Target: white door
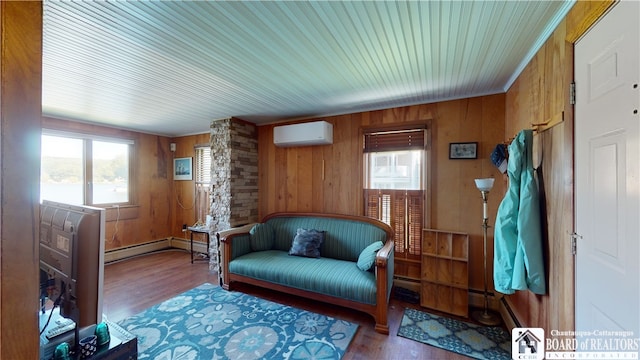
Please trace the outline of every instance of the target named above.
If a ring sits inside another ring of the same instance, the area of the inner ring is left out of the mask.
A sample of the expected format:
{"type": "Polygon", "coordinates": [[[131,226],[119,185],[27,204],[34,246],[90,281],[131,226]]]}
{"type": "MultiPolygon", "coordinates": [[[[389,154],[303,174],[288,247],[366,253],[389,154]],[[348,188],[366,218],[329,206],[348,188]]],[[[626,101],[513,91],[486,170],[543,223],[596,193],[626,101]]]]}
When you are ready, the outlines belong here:
{"type": "Polygon", "coordinates": [[[634,331],[634,338],[640,337],[640,246],[640,190],[639,105],[640,101],[639,76],[639,3],[635,1],[621,1],[575,45],[575,71],[576,93],[575,122],[575,185],[576,233],[583,238],[577,238],[575,318],[577,330],[617,330],[634,331]]]}

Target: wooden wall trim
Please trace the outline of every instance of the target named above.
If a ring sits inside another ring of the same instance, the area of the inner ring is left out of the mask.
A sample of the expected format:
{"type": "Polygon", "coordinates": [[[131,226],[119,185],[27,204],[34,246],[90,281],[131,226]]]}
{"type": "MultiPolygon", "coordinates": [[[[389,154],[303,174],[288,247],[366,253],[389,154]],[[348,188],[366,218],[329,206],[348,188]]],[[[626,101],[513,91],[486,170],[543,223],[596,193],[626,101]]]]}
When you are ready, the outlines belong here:
{"type": "Polygon", "coordinates": [[[369,133],[377,131],[384,131],[395,130],[393,131],[405,130],[416,129],[420,127],[424,127],[424,129],[429,129],[432,127],[432,123],[433,119],[423,119],[425,120],[411,121],[404,122],[401,124],[392,124],[370,125],[365,125],[361,127],[362,133],[369,133]]]}
{"type": "Polygon", "coordinates": [[[113,127],[76,121],[44,116],[42,118],[42,128],[63,131],[72,133],[103,136],[123,139],[134,140],[134,141],[139,138],[141,133],[113,127]]]}
{"type": "Polygon", "coordinates": [[[568,29],[566,36],[566,41],[573,44],[573,43],[577,42],[580,37],[587,32],[589,28],[613,6],[617,2],[614,0],[607,0],[603,1],[595,1],[589,2],[590,7],[584,6],[576,7],[576,12],[580,12],[583,14],[579,15],[572,10],[567,17],[568,21],[567,27],[568,29]]]}

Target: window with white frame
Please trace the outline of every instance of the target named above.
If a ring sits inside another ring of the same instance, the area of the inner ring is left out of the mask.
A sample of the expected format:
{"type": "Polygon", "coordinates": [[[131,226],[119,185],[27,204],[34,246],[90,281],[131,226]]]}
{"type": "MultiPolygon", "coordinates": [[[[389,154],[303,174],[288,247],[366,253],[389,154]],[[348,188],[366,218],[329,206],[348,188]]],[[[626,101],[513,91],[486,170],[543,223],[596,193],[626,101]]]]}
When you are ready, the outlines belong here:
{"type": "Polygon", "coordinates": [[[206,215],[208,215],[210,211],[209,197],[210,193],[211,175],[211,168],[212,164],[211,155],[211,149],[209,145],[199,145],[195,147],[195,172],[195,207],[197,223],[202,225],[206,220],[206,215]]]}
{"type": "Polygon", "coordinates": [[[365,174],[364,195],[365,215],[379,219],[392,227],[394,232],[396,260],[418,260],[421,252],[422,229],[424,222],[424,213],[426,164],[425,160],[426,150],[425,134],[427,130],[425,126],[407,128],[374,130],[374,129],[364,130],[364,154],[365,174]]]}
{"type": "Polygon", "coordinates": [[[132,196],[131,192],[130,157],[133,140],[95,137],[90,135],[51,131],[44,130],[42,135],[40,191],[41,199],[73,204],[79,204],[101,206],[117,204],[130,204],[132,196]]]}

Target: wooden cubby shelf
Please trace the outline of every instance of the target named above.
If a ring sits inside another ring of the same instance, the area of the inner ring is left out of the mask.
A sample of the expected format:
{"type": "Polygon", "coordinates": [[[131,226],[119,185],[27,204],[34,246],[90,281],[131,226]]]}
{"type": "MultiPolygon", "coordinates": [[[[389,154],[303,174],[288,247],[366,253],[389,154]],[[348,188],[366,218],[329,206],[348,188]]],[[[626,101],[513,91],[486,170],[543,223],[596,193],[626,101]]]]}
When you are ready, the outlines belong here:
{"type": "Polygon", "coordinates": [[[431,229],[423,229],[421,289],[421,306],[461,316],[468,317],[468,248],[469,238],[468,234],[456,232],[431,229]]]}

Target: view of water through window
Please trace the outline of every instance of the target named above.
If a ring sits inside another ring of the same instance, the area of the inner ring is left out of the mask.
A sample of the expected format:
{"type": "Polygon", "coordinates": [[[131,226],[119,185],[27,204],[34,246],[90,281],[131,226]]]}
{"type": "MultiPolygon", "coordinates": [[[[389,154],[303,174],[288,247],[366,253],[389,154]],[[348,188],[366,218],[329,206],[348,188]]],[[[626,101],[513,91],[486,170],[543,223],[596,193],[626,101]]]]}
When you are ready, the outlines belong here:
{"type": "Polygon", "coordinates": [[[129,202],[128,184],[129,179],[129,164],[128,145],[122,143],[82,139],[47,135],[42,135],[41,199],[49,200],[73,204],[82,204],[86,203],[84,198],[85,184],[93,183],[92,204],[107,204],[129,202]],[[90,142],[92,171],[93,179],[86,178],[85,169],[86,160],[84,156],[85,152],[85,141],[90,142]]]}

